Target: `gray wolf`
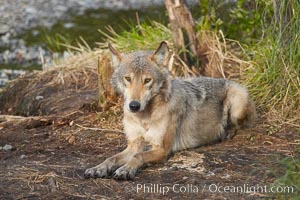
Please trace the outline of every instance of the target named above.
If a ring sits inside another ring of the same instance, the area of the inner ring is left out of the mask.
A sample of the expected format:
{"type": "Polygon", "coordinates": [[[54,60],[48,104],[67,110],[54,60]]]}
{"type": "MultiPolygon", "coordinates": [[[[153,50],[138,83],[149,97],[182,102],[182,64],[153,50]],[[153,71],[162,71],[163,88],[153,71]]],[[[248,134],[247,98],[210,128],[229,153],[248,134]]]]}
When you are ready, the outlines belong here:
{"type": "Polygon", "coordinates": [[[170,59],[170,51],[167,43],[163,41],[156,51],[140,51],[123,54],[119,52],[110,45],[109,48],[112,54],[112,63],[114,70],[111,82],[118,92],[124,96],[124,130],[127,137],[128,144],[125,150],[107,159],[102,163],[85,171],[85,178],[91,177],[96,178],[112,177],[118,179],[131,179],[135,176],[138,169],[146,163],[151,163],[160,162],[167,159],[170,154],[177,151],[193,148],[203,145],[225,140],[233,137],[238,129],[244,128],[252,123],[255,117],[255,107],[246,89],[235,82],[224,79],[219,79],[204,77],[178,78],[171,78],[167,66],[170,59]]]}

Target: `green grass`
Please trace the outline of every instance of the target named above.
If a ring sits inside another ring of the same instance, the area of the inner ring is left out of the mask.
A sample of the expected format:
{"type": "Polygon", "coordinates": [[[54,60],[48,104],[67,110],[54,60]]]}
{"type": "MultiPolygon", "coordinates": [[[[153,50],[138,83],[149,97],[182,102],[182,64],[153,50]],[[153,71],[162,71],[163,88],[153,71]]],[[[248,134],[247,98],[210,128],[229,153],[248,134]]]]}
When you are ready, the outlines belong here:
{"type": "Polygon", "coordinates": [[[299,99],[300,89],[300,25],[300,3],[296,0],[290,0],[291,17],[287,20],[283,19],[289,8],[285,6],[287,2],[286,0],[280,2],[279,18],[277,15],[277,20],[273,20],[270,25],[263,30],[264,34],[261,41],[251,49],[254,53],[254,67],[246,71],[245,75],[247,84],[250,88],[251,93],[255,97],[258,104],[266,112],[277,112],[284,119],[290,119],[297,114],[297,110],[300,105],[299,99]]]}
{"type": "MultiPolygon", "coordinates": [[[[113,28],[109,27],[105,30],[98,30],[104,37],[106,37],[108,42],[113,43],[116,48],[122,51],[131,51],[140,49],[141,50],[152,50],[156,48],[161,41],[166,40],[170,41],[172,38],[172,32],[169,28],[162,24],[154,21],[150,21],[148,22],[144,22],[135,26],[132,25],[129,31],[125,30],[120,33],[115,32],[113,28]]],[[[107,43],[99,43],[100,47],[107,48],[107,43]]]]}
{"type": "Polygon", "coordinates": [[[27,46],[36,45],[42,45],[52,52],[62,52],[68,49],[60,44],[66,44],[76,46],[81,36],[91,48],[97,48],[96,41],[104,41],[97,31],[97,29],[111,25],[118,32],[131,29],[127,21],[135,21],[138,14],[140,21],[146,21],[150,19],[164,22],[168,19],[164,12],[165,10],[164,6],[154,6],[146,9],[140,10],[133,9],[113,11],[109,9],[102,9],[104,8],[86,10],[83,15],[78,15],[75,13],[69,13],[70,18],[58,20],[50,29],[40,26],[24,32],[24,33],[19,36],[25,41],[27,46]],[[72,27],[65,27],[66,23],[75,25],[72,27]]]}
{"type": "MultiPolygon", "coordinates": [[[[253,61],[253,67],[244,71],[244,79],[257,103],[262,112],[261,113],[272,117],[271,121],[276,121],[280,123],[272,123],[276,126],[286,123],[300,127],[296,124],[299,122],[300,94],[300,2],[297,0],[284,0],[280,1],[276,1],[279,9],[273,11],[272,21],[262,21],[262,38],[257,44],[247,49],[254,54],[253,61]]],[[[276,178],[275,185],[280,186],[293,186],[296,191],[291,194],[276,194],[276,199],[299,199],[300,191],[300,161],[299,157],[292,158],[288,157],[281,161],[285,170],[276,178]]],[[[268,7],[266,9],[270,10],[272,8],[268,7]]]]}
{"type": "Polygon", "coordinates": [[[70,45],[72,40],[68,39],[69,37],[62,35],[58,33],[57,33],[53,36],[52,36],[45,32],[44,38],[45,36],[45,42],[49,50],[53,51],[54,52],[63,52],[65,49],[64,45],[70,45]]]}
{"type": "Polygon", "coordinates": [[[279,176],[273,185],[281,189],[287,187],[293,187],[293,191],[291,190],[289,191],[287,190],[281,193],[274,194],[274,197],[276,197],[276,199],[299,199],[300,193],[300,171],[299,173],[300,165],[300,160],[289,157],[285,158],[281,162],[284,168],[285,169],[284,174],[279,176]]]}

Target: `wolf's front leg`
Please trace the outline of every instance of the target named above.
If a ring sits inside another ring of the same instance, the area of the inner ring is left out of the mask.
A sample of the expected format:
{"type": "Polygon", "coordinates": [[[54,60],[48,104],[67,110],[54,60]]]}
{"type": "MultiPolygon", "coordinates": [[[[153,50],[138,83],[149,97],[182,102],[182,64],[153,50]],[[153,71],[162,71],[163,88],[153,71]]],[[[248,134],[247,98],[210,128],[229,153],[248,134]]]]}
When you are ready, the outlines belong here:
{"type": "Polygon", "coordinates": [[[157,163],[166,160],[168,156],[171,151],[171,146],[173,142],[174,138],[174,134],[175,126],[171,124],[164,135],[163,133],[161,137],[155,137],[158,135],[152,134],[150,131],[150,135],[152,135],[152,141],[156,141],[156,145],[152,143],[152,149],[148,151],[144,151],[134,154],[128,162],[114,172],[113,177],[117,179],[132,179],[135,175],[137,171],[140,167],[146,163],[157,163]]]}
{"type": "Polygon", "coordinates": [[[106,159],[105,161],[98,165],[94,167],[90,168],[85,171],[84,176],[86,178],[102,178],[110,176],[115,170],[126,163],[130,160],[132,156],[141,151],[143,143],[143,139],[139,138],[128,144],[127,148],[123,151],[111,157],[106,159]]]}
{"type": "Polygon", "coordinates": [[[168,156],[171,151],[172,145],[176,139],[175,134],[176,124],[177,118],[173,116],[173,115],[169,117],[165,117],[160,115],[161,117],[156,121],[153,120],[151,125],[149,129],[144,137],[145,141],[151,145],[152,149],[147,151],[141,151],[134,154],[129,161],[119,168],[114,172],[113,177],[117,179],[132,179],[135,175],[138,169],[143,165],[147,163],[157,163],[166,160],[168,156]]]}
{"type": "Polygon", "coordinates": [[[98,165],[94,167],[90,168],[85,171],[84,176],[86,178],[102,178],[107,177],[116,169],[120,166],[126,163],[131,151],[127,148],[122,152],[117,154],[111,157],[106,159],[105,161],[98,165]]]}
{"type": "Polygon", "coordinates": [[[160,147],[149,151],[141,152],[134,155],[126,164],[119,168],[114,172],[113,177],[117,179],[132,179],[135,175],[138,169],[139,168],[145,163],[154,163],[162,161],[166,159],[169,153],[167,149],[160,147]]]}

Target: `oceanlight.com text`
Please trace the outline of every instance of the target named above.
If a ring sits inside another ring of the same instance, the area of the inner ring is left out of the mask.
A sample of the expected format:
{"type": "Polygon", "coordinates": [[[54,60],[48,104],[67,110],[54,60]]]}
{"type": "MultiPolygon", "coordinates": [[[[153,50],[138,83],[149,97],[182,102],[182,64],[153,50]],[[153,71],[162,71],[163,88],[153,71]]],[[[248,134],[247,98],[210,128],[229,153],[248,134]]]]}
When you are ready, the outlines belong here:
{"type": "Polygon", "coordinates": [[[206,192],[213,193],[237,193],[244,194],[242,193],[253,194],[257,194],[261,193],[268,194],[282,193],[289,194],[296,192],[295,187],[291,186],[282,186],[260,185],[252,185],[248,184],[236,185],[231,185],[209,184],[200,185],[188,184],[175,184],[171,185],[161,184],[152,184],[150,183],[146,184],[136,184],[136,193],[147,193],[167,195],[169,193],[202,193],[206,192]]]}

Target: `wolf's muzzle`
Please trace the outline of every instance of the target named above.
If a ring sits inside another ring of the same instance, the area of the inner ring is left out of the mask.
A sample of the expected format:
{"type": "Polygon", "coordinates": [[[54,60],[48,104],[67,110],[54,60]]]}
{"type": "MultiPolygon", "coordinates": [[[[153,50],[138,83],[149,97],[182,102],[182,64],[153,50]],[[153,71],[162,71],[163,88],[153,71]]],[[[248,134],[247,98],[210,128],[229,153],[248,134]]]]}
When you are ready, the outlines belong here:
{"type": "Polygon", "coordinates": [[[131,101],[129,104],[130,111],[135,112],[139,111],[139,110],[141,106],[141,104],[137,101],[131,101]]]}

